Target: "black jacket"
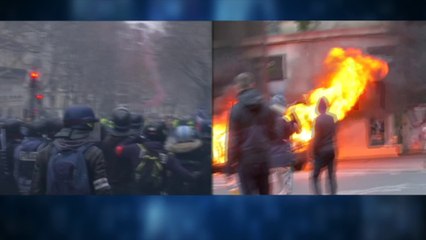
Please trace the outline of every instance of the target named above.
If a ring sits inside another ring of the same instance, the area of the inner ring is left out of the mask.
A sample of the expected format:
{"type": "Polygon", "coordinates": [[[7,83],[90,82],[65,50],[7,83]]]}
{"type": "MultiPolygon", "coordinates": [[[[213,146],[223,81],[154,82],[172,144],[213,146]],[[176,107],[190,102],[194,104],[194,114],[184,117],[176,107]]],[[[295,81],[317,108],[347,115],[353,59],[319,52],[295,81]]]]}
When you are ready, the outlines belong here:
{"type": "Polygon", "coordinates": [[[315,123],[314,130],[313,149],[314,157],[316,157],[322,152],[326,152],[335,151],[335,145],[336,125],[334,121],[333,117],[327,114],[321,114],[316,118],[315,123]]]}
{"type": "Polygon", "coordinates": [[[134,170],[132,161],[133,158],[137,158],[139,155],[139,149],[127,146],[132,144],[128,142],[130,136],[117,136],[109,135],[105,137],[102,143],[102,150],[104,154],[105,160],[108,179],[113,189],[117,193],[130,194],[132,190],[132,184],[134,184],[134,170]],[[120,157],[117,155],[116,148],[119,145],[123,147],[123,152],[120,157]]]}
{"type": "Polygon", "coordinates": [[[172,152],[181,165],[192,173],[198,172],[198,176],[197,179],[190,179],[190,181],[185,180],[177,176],[173,178],[172,182],[170,182],[170,190],[172,194],[211,194],[211,156],[210,158],[211,145],[206,146],[200,139],[196,139],[192,141],[181,143],[173,143],[166,147],[168,151],[172,152]]]}
{"type": "MultiPolygon", "coordinates": [[[[82,144],[76,144],[76,139],[74,139],[74,133],[71,133],[69,138],[58,138],[46,147],[41,150],[37,157],[34,169],[31,191],[32,194],[46,194],[47,188],[47,176],[48,164],[52,150],[53,144],[55,144],[55,147],[67,145],[73,145],[73,148],[77,148],[88,143],[82,139],[78,139],[82,144]]],[[[88,173],[92,188],[92,193],[99,194],[110,194],[111,192],[110,186],[108,182],[105,165],[104,157],[101,149],[93,145],[85,151],[85,157],[88,169],[88,173]]],[[[69,129],[64,129],[59,133],[69,131],[69,129]]]]}
{"type": "Polygon", "coordinates": [[[227,170],[228,174],[234,172],[238,166],[248,166],[255,163],[269,162],[270,143],[275,139],[274,125],[275,119],[275,115],[263,101],[262,97],[258,91],[254,89],[249,89],[240,93],[238,97],[238,102],[231,110],[229,125],[228,144],[228,155],[227,170]]]}

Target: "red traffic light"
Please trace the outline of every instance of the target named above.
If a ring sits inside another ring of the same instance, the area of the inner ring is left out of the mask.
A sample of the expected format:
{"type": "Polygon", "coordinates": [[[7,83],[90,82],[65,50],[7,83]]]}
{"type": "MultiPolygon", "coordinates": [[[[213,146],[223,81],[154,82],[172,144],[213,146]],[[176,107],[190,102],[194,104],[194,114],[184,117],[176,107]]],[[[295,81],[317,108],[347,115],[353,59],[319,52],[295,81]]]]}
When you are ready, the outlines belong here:
{"type": "Polygon", "coordinates": [[[42,94],[36,94],[35,98],[38,100],[43,100],[44,99],[44,95],[42,94]]]}
{"type": "Polygon", "coordinates": [[[40,77],[40,73],[35,71],[33,71],[30,73],[30,77],[33,79],[38,79],[40,77]]]}

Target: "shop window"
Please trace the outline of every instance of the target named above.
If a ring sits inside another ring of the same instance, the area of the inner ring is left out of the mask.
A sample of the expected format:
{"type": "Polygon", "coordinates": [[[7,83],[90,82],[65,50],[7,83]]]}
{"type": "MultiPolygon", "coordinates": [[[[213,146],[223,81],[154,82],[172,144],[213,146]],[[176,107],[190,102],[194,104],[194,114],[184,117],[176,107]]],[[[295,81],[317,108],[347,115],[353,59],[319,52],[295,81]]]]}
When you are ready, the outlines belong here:
{"type": "Polygon", "coordinates": [[[253,68],[260,74],[264,71],[262,71],[265,66],[265,62],[263,61],[266,61],[266,67],[268,71],[268,75],[269,81],[281,81],[287,78],[287,70],[286,55],[284,54],[285,55],[276,56],[272,56],[268,57],[265,59],[262,57],[254,58],[251,60],[253,68]]]}
{"type": "Polygon", "coordinates": [[[383,146],[385,143],[385,123],[384,119],[372,118],[371,118],[369,122],[369,145],[372,146],[383,146]]]}

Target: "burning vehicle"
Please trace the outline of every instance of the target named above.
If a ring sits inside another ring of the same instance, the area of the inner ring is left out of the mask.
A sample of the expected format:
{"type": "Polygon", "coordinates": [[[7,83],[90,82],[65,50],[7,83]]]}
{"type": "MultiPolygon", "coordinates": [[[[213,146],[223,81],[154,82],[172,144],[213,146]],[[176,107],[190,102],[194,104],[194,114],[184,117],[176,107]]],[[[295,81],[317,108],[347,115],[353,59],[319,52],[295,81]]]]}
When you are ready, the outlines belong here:
{"type": "MultiPolygon", "coordinates": [[[[316,111],[316,106],[320,98],[326,97],[330,105],[329,111],[334,117],[336,122],[344,119],[352,108],[356,105],[360,97],[365,91],[369,84],[382,79],[388,74],[389,70],[387,62],[376,57],[363,53],[360,49],[350,48],[346,49],[340,48],[332,48],[323,62],[324,74],[319,77],[320,86],[306,94],[305,101],[289,106],[285,111],[283,118],[290,120],[292,115],[297,117],[302,131],[291,136],[293,148],[297,158],[295,169],[300,170],[309,161],[308,153],[309,145],[313,136],[314,128],[313,124],[315,119],[318,115],[316,111]]],[[[236,99],[231,99],[226,102],[226,110],[213,117],[213,169],[218,170],[226,163],[227,147],[227,130],[230,110],[236,99]]]]}

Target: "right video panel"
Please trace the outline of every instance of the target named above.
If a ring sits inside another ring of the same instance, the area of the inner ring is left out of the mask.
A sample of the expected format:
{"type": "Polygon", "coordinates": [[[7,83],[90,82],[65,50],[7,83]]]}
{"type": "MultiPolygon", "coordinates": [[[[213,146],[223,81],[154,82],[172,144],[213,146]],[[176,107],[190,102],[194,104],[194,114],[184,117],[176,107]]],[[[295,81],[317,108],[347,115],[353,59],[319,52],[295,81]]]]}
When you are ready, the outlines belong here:
{"type": "Polygon", "coordinates": [[[351,21],[265,21],[261,22],[214,22],[213,27],[213,64],[214,68],[213,89],[213,194],[271,194],[280,195],[293,194],[390,195],[426,194],[426,83],[424,79],[426,55],[420,50],[426,48],[426,22],[351,21]]]}

